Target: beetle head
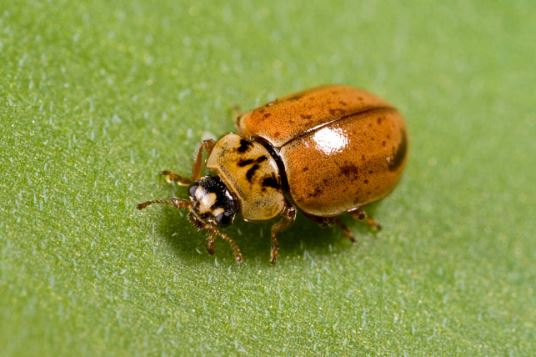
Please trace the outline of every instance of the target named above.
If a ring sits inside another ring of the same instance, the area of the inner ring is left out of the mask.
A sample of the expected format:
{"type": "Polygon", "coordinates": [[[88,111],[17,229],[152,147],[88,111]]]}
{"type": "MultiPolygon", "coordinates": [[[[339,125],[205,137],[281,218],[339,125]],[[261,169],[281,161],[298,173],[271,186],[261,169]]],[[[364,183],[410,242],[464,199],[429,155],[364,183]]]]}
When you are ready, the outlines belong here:
{"type": "Polygon", "coordinates": [[[192,203],[192,210],[196,218],[203,222],[212,223],[221,226],[229,225],[233,220],[238,210],[238,206],[235,199],[229,190],[219,177],[215,176],[204,176],[189,186],[188,190],[190,199],[192,203]]]}

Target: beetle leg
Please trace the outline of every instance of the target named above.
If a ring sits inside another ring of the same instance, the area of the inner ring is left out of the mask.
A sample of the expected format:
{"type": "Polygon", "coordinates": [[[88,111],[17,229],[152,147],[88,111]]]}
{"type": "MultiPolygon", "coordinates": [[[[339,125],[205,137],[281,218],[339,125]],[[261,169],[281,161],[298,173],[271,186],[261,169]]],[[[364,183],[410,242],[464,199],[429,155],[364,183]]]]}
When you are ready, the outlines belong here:
{"type": "Polygon", "coordinates": [[[238,246],[234,240],[227,235],[220,231],[213,225],[209,224],[205,224],[202,228],[208,231],[210,235],[207,241],[207,249],[211,255],[213,253],[213,243],[216,236],[227,242],[230,246],[232,250],[234,258],[237,263],[241,263],[243,259],[241,252],[238,246]],[[212,249],[212,253],[211,253],[210,249],[212,249]]]}
{"type": "Polygon", "coordinates": [[[208,140],[203,140],[201,144],[199,145],[193,165],[191,179],[177,174],[171,171],[167,170],[162,171],[161,174],[169,184],[173,182],[181,186],[187,186],[198,180],[201,176],[204,161],[203,160],[203,151],[206,151],[208,156],[210,154],[215,144],[215,140],[211,139],[206,139],[208,140]]]}
{"type": "Polygon", "coordinates": [[[333,223],[337,225],[341,230],[345,238],[346,238],[352,243],[356,243],[356,239],[354,237],[352,232],[339,218],[335,217],[333,219],[333,223]]]}
{"type": "Polygon", "coordinates": [[[191,201],[186,199],[170,198],[171,199],[166,199],[152,200],[140,203],[137,205],[137,209],[140,210],[144,209],[150,205],[155,204],[165,204],[170,205],[179,209],[186,209],[184,208],[190,209],[191,207],[191,201]]]}
{"type": "Polygon", "coordinates": [[[203,151],[206,151],[208,157],[211,152],[216,142],[214,139],[207,139],[203,140],[198,149],[194,163],[192,169],[192,174],[191,181],[197,181],[201,176],[202,167],[204,163],[203,158],[203,151]]]}
{"type": "Polygon", "coordinates": [[[358,220],[363,221],[368,224],[371,228],[377,231],[381,230],[381,224],[372,217],[370,216],[364,211],[360,208],[359,208],[349,213],[353,218],[358,220]]]}
{"type": "Polygon", "coordinates": [[[207,251],[210,255],[214,255],[215,251],[215,241],[216,237],[214,235],[210,234],[207,238],[206,241],[206,245],[207,251]]]}
{"type": "Polygon", "coordinates": [[[168,170],[161,171],[161,175],[164,176],[165,180],[169,183],[173,182],[181,186],[187,186],[193,183],[192,179],[185,177],[179,175],[173,172],[168,170]]]}
{"type": "Polygon", "coordinates": [[[347,238],[350,242],[355,243],[356,243],[356,239],[355,239],[351,230],[337,217],[320,217],[316,216],[306,215],[306,217],[323,226],[337,225],[341,230],[345,238],[347,238]]]}
{"type": "Polygon", "coordinates": [[[295,207],[286,202],[285,208],[282,213],[282,219],[272,225],[271,230],[271,251],[270,262],[275,263],[279,254],[279,245],[278,234],[285,230],[295,221],[296,217],[296,211],[295,207]]]}
{"type": "Polygon", "coordinates": [[[240,131],[239,120],[240,122],[241,117],[245,114],[238,105],[235,105],[231,107],[230,106],[229,111],[230,115],[233,119],[237,130],[240,131]]]}

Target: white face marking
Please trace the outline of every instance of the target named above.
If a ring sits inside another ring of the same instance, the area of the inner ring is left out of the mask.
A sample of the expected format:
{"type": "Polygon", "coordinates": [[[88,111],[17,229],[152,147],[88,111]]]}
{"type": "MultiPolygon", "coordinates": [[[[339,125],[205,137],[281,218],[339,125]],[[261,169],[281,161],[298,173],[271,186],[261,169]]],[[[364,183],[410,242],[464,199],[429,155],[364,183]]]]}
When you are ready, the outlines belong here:
{"type": "Polygon", "coordinates": [[[224,209],[220,207],[212,211],[213,216],[215,217],[219,215],[224,213],[224,209]]]}
{"type": "Polygon", "coordinates": [[[217,197],[215,193],[209,193],[204,189],[200,186],[196,189],[194,195],[196,199],[199,203],[198,212],[202,214],[206,213],[211,211],[211,207],[215,204],[217,197]]]}

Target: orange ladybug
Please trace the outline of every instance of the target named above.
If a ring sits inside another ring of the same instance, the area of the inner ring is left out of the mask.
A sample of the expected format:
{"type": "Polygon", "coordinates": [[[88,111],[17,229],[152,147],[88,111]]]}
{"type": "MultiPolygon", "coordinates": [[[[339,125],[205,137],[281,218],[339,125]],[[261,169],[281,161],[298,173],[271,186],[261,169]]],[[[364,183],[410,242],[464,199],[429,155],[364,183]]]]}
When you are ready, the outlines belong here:
{"type": "Polygon", "coordinates": [[[206,140],[199,146],[190,179],[167,170],[162,172],[168,182],[188,186],[189,199],[176,198],[149,201],[138,204],[137,208],[141,210],[152,204],[168,204],[181,209],[188,209],[191,222],[208,233],[207,250],[213,255],[215,239],[219,237],[229,243],[236,261],[242,261],[242,255],[235,241],[218,228],[233,223],[234,218],[239,212],[245,221],[266,221],[280,217],[271,227],[271,251],[270,260],[273,264],[278,256],[278,234],[293,224],[298,209],[307,217],[321,224],[337,224],[348,239],[355,241],[350,230],[340,221],[339,216],[346,213],[369,224],[373,229],[380,229],[379,223],[362,210],[365,205],[383,198],[393,190],[401,176],[407,161],[408,140],[404,120],[398,110],[382,99],[363,90],[341,85],[326,85],[281,98],[239,116],[236,121],[239,134],[230,133],[217,140],[206,140]],[[212,174],[201,177],[204,164],[212,174]],[[203,151],[208,155],[204,163],[203,151]]]}

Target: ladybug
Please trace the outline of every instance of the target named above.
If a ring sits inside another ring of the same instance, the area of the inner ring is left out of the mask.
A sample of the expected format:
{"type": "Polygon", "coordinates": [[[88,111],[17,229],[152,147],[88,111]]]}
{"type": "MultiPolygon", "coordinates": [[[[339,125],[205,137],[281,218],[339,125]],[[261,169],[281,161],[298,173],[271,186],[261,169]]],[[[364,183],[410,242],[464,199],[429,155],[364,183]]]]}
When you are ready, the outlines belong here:
{"type": "Polygon", "coordinates": [[[283,97],[237,117],[236,122],[239,134],[230,133],[217,140],[204,140],[199,147],[190,177],[184,177],[168,170],[161,172],[168,182],[188,186],[189,199],[175,198],[149,201],[138,204],[137,208],[141,210],[152,204],[166,204],[188,211],[191,222],[200,229],[207,231],[207,251],[213,255],[215,239],[219,238],[228,242],[238,263],[243,260],[242,255],[235,241],[218,228],[231,224],[239,212],[246,222],[259,222],[279,218],[271,227],[271,251],[270,260],[273,264],[278,256],[278,235],[294,223],[298,209],[307,217],[323,225],[335,224],[341,228],[345,237],[354,242],[353,234],[338,218],[345,213],[365,222],[373,229],[380,229],[379,223],[364,212],[363,207],[388,195],[398,183],[407,161],[408,140],[404,120],[398,110],[384,100],[363,90],[341,85],[326,85],[283,97]],[[201,176],[204,166],[211,172],[209,176],[201,176]],[[203,152],[208,155],[203,161],[203,152]]]}

